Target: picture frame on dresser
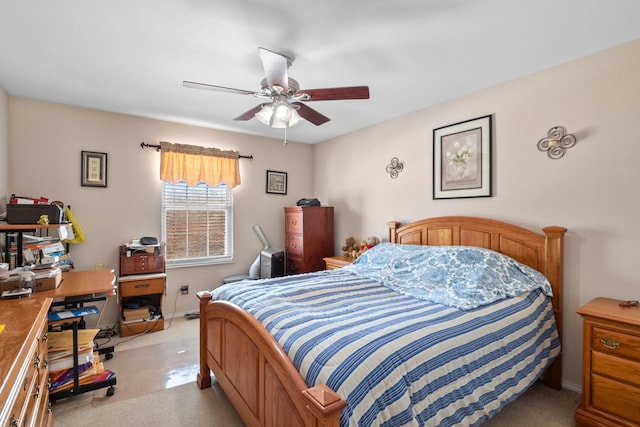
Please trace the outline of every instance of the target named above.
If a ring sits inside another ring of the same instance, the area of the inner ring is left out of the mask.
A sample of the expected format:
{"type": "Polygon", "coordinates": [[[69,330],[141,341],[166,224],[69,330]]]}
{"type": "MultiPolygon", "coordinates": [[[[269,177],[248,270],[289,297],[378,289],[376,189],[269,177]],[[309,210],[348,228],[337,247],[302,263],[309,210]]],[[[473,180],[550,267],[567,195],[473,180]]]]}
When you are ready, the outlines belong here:
{"type": "Polygon", "coordinates": [[[87,151],[81,151],[81,186],[88,187],[107,187],[107,153],[87,151]]]}
{"type": "Polygon", "coordinates": [[[271,194],[276,194],[287,195],[288,177],[287,172],[278,171],[270,170],[266,170],[266,193],[271,194]]]}
{"type": "Polygon", "coordinates": [[[457,123],[433,129],[433,199],[469,198],[474,197],[492,197],[492,116],[488,115],[457,123]]]}

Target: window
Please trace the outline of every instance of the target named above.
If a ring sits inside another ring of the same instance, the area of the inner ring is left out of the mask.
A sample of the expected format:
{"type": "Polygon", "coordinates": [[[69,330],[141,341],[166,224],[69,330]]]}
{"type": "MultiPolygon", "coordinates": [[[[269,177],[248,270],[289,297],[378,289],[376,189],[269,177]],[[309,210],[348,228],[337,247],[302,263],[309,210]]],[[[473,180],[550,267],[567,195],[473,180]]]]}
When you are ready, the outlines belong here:
{"type": "Polygon", "coordinates": [[[172,267],[203,265],[232,262],[233,257],[233,201],[232,190],[225,184],[213,187],[202,184],[190,186],[183,182],[172,184],[164,182],[163,186],[162,207],[162,239],[166,243],[165,252],[166,266],[172,267]]]}

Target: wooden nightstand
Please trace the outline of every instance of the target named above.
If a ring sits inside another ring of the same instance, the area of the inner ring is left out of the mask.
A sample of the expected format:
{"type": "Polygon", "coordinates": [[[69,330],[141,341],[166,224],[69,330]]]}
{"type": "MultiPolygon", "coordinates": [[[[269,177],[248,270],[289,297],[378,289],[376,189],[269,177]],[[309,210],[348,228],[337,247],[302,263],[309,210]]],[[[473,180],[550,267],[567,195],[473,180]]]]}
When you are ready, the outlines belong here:
{"type": "Polygon", "coordinates": [[[326,257],[322,259],[325,261],[326,266],[326,270],[329,270],[338,268],[343,267],[352,263],[355,259],[355,258],[344,256],[335,256],[333,257],[326,257]]]}
{"type": "Polygon", "coordinates": [[[622,307],[618,304],[622,301],[606,298],[596,298],[576,311],[583,317],[583,356],[582,401],[574,416],[577,426],[640,426],[640,306],[622,307]]]}

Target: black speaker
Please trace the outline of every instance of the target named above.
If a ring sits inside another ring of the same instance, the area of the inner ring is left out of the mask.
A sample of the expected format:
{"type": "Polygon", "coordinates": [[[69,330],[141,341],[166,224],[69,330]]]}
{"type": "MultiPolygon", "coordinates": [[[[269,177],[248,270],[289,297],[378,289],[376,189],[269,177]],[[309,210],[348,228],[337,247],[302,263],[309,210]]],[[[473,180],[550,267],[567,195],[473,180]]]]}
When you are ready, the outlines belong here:
{"type": "Polygon", "coordinates": [[[282,250],[272,248],[262,249],[260,256],[260,278],[271,278],[284,276],[284,267],[285,255],[282,250]]]}

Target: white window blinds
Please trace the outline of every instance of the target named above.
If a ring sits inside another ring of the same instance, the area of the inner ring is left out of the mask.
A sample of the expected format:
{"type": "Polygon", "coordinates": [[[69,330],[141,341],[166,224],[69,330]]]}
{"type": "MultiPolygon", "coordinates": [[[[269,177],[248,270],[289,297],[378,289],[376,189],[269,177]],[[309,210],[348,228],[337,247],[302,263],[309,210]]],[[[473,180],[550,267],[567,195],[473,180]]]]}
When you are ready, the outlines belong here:
{"type": "Polygon", "coordinates": [[[172,184],[164,182],[163,186],[162,209],[162,230],[163,240],[166,244],[166,263],[167,267],[189,266],[231,262],[233,258],[233,199],[232,190],[224,184],[213,187],[202,184],[190,186],[183,182],[172,184]]]}

